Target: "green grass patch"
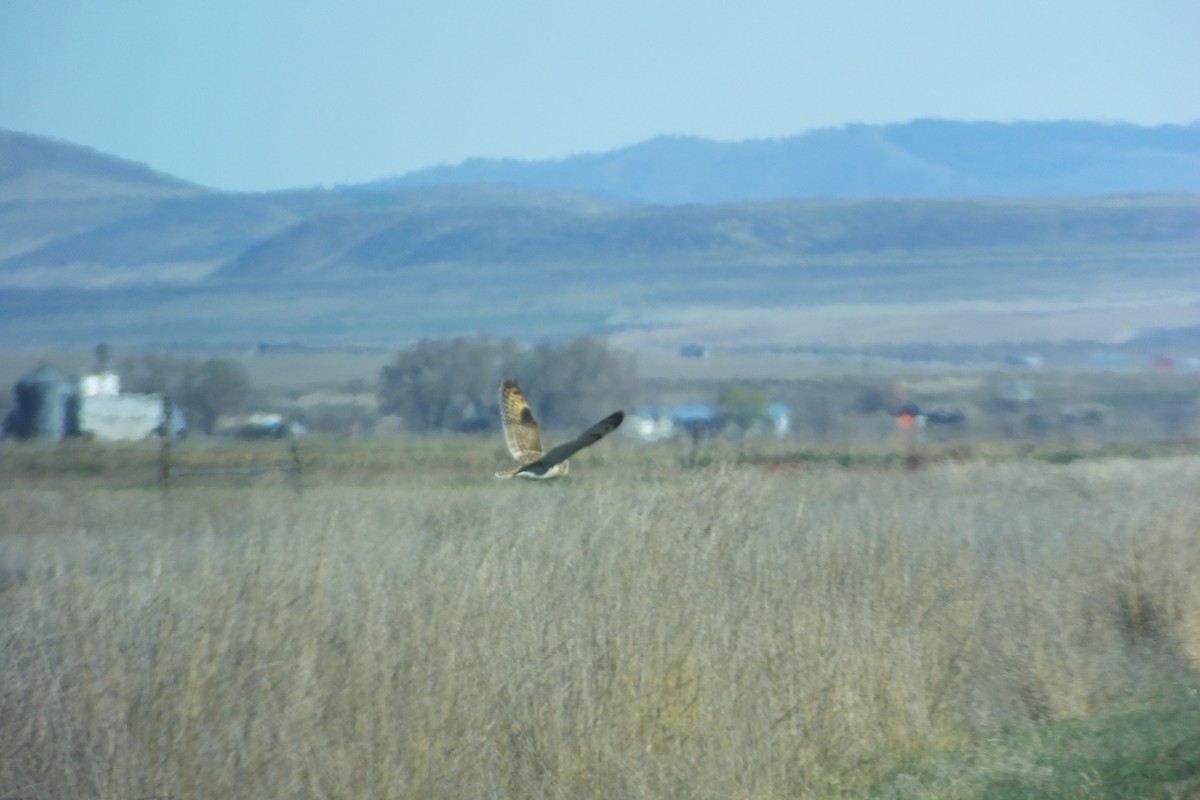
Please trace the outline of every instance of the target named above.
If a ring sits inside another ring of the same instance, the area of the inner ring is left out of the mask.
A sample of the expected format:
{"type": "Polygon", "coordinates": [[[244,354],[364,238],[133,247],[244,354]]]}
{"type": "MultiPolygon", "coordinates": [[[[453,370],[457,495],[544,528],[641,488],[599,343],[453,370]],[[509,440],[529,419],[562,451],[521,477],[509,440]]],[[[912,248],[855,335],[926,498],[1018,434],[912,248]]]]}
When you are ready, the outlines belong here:
{"type": "Polygon", "coordinates": [[[863,792],[851,795],[890,798],[976,798],[980,800],[1016,800],[1024,798],[1200,798],[1200,691],[1195,684],[1147,706],[1088,718],[1029,727],[941,754],[910,757],[890,768],[863,792]]]}

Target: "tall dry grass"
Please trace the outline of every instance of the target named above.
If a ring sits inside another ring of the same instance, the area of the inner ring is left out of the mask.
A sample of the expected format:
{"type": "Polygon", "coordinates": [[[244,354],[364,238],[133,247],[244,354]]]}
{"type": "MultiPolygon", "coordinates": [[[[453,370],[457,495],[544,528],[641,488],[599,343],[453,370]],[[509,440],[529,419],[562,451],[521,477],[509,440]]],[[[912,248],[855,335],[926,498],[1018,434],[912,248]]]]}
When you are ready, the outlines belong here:
{"type": "Polygon", "coordinates": [[[166,496],[146,489],[0,491],[0,796],[35,798],[247,797],[492,798],[804,797],[837,794],[885,757],[1028,721],[1084,715],[1123,703],[1200,667],[1200,518],[1200,458],[1048,465],[1016,462],[903,471],[762,472],[750,467],[678,471],[594,460],[557,485],[495,482],[463,476],[451,487],[417,473],[369,487],[318,486],[299,497],[286,486],[181,488],[166,496]]]}

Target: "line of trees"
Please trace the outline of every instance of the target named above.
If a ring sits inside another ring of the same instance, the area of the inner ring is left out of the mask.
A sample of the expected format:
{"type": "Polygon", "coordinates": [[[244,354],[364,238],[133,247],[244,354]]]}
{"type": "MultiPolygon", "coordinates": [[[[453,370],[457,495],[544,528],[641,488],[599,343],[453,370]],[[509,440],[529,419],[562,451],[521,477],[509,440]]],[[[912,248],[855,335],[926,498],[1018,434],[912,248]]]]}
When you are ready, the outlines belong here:
{"type": "MultiPolygon", "coordinates": [[[[397,352],[391,364],[382,368],[377,389],[379,415],[398,415],[409,430],[420,433],[488,430],[499,425],[498,388],[502,379],[510,376],[519,382],[543,427],[570,428],[586,425],[618,408],[627,408],[638,387],[632,356],[611,350],[600,338],[582,337],[560,344],[543,343],[530,348],[513,340],[479,336],[470,338],[424,339],[397,352]]],[[[190,428],[212,434],[220,416],[242,412],[253,394],[249,371],[237,361],[224,358],[195,359],[171,354],[149,354],[123,360],[118,366],[124,391],[158,393],[171,397],[186,412],[190,428]]],[[[108,366],[109,351],[97,349],[97,365],[108,366]]]]}

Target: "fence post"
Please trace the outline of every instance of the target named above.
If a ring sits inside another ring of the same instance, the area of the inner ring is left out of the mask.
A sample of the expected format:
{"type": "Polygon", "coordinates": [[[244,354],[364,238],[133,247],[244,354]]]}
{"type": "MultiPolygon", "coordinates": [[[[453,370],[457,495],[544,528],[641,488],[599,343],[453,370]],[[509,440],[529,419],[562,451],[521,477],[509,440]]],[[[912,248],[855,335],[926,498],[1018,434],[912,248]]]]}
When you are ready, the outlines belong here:
{"type": "Polygon", "coordinates": [[[293,463],[293,470],[295,474],[295,489],[298,494],[303,493],[303,470],[296,437],[294,430],[289,425],[289,433],[290,447],[293,463]]]}
{"type": "Polygon", "coordinates": [[[172,405],[169,397],[163,395],[163,408],[160,435],[159,472],[158,477],[164,493],[169,492],[170,478],[170,445],[172,425],[172,405]]]}

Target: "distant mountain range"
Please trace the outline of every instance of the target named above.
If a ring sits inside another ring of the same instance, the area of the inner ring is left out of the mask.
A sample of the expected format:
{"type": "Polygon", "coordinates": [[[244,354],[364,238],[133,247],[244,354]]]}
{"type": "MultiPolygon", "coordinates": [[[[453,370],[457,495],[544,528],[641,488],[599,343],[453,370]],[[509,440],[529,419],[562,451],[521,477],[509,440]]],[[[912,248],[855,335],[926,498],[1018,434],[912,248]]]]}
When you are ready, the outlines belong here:
{"type": "Polygon", "coordinates": [[[996,196],[1009,197],[1073,196],[1124,193],[1200,191],[1200,125],[1145,127],[1084,122],[965,123],[940,120],[920,120],[905,124],[857,125],[820,130],[780,139],[723,143],[685,136],[664,136],[610,152],[543,161],[472,159],[456,166],[440,166],[365,185],[369,188],[458,184],[494,184],[569,189],[627,201],[668,204],[749,202],[793,198],[996,196]]]}
{"type": "Polygon", "coordinates": [[[0,336],[7,342],[238,340],[373,341],[487,330],[534,338],[559,332],[653,325],[657,314],[686,307],[807,307],[830,304],[1071,298],[1194,290],[1200,241],[1200,125],[1148,128],[1084,123],[968,124],[924,121],[898,126],[853,126],[776,141],[726,144],[668,136],[610,153],[537,163],[474,161],[358,186],[251,194],[211,190],[81,146],[24,134],[0,132],[0,336]]]}

